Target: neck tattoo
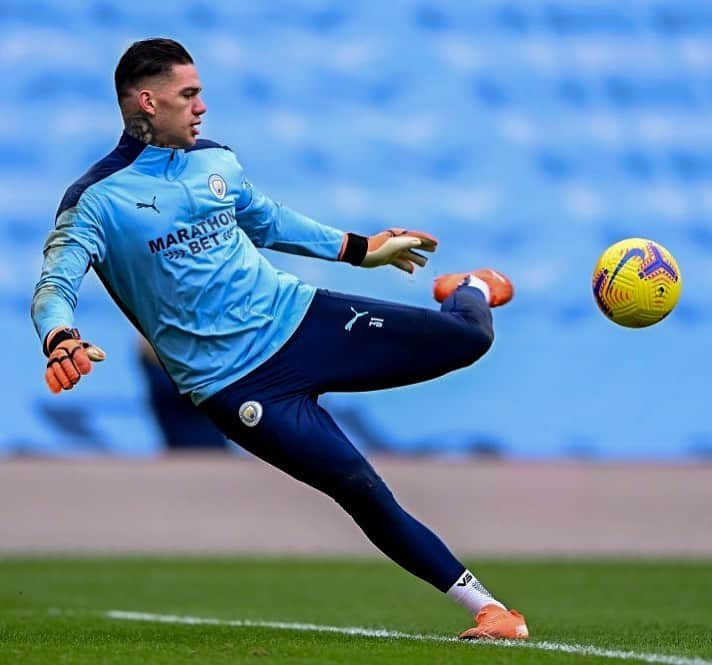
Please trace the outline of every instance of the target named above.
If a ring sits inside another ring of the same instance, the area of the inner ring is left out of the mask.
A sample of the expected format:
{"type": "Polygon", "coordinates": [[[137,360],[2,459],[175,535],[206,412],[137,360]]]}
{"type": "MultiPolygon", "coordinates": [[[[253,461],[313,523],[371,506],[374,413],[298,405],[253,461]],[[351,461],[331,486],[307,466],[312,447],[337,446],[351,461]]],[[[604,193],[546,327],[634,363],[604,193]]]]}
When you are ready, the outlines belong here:
{"type": "Polygon", "coordinates": [[[155,140],[155,130],[151,122],[148,117],[140,113],[128,117],[125,124],[125,129],[126,133],[144,143],[160,147],[165,147],[165,145],[155,140]]]}

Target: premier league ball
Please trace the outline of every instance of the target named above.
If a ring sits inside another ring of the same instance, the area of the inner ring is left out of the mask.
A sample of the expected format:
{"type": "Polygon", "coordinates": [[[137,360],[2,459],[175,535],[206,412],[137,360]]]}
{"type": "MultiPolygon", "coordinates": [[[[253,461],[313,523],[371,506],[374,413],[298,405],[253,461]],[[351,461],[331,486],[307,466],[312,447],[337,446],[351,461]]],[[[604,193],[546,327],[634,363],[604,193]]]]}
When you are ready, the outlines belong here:
{"type": "Polygon", "coordinates": [[[600,310],[612,321],[623,326],[635,328],[647,327],[659,322],[671,312],[678,301],[682,283],[681,273],[675,259],[665,247],[651,240],[636,238],[629,238],[618,242],[607,248],[598,259],[593,274],[592,285],[594,298],[600,310]]]}

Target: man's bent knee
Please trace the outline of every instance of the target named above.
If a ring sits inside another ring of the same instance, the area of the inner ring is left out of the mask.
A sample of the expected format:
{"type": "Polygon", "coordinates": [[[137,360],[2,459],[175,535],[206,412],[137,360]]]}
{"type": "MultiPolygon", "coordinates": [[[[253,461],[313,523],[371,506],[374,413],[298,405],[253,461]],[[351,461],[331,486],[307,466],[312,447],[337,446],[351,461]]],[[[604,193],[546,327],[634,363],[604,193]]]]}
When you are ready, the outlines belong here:
{"type": "Polygon", "coordinates": [[[481,358],[492,346],[494,339],[494,331],[491,325],[480,324],[482,325],[472,325],[462,326],[455,338],[446,341],[453,351],[457,358],[457,367],[461,368],[469,366],[481,358]]]}
{"type": "Polygon", "coordinates": [[[326,492],[349,513],[359,512],[360,509],[387,502],[394,501],[393,495],[380,477],[369,465],[368,467],[350,471],[332,478],[326,492]]]}

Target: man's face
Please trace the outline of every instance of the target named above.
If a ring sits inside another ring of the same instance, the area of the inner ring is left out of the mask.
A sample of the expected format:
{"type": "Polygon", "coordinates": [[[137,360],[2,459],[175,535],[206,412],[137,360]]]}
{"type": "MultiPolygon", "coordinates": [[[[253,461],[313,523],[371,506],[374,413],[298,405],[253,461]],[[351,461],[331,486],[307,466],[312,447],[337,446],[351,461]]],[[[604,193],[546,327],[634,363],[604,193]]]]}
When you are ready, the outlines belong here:
{"type": "Polygon", "coordinates": [[[155,132],[154,143],[168,147],[185,148],[195,144],[199,133],[200,116],[208,110],[200,95],[202,87],[195,65],[189,64],[174,64],[170,76],[160,78],[151,88],[154,114],[149,116],[155,132]]]}

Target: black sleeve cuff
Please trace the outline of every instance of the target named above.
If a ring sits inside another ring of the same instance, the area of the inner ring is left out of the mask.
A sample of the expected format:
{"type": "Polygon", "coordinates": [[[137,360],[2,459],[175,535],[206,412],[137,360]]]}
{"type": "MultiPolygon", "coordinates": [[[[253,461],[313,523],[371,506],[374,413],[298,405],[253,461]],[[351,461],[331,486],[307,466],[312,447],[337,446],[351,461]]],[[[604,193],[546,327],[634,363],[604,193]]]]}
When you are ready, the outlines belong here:
{"type": "Polygon", "coordinates": [[[346,245],[340,260],[351,264],[355,266],[360,266],[365,258],[368,248],[368,238],[354,233],[347,233],[347,238],[346,245]]]}
{"type": "Polygon", "coordinates": [[[65,328],[55,333],[51,341],[51,344],[48,345],[46,337],[43,346],[43,351],[45,356],[49,356],[56,347],[62,342],[71,339],[80,339],[79,331],[75,328],[65,328]]]}

